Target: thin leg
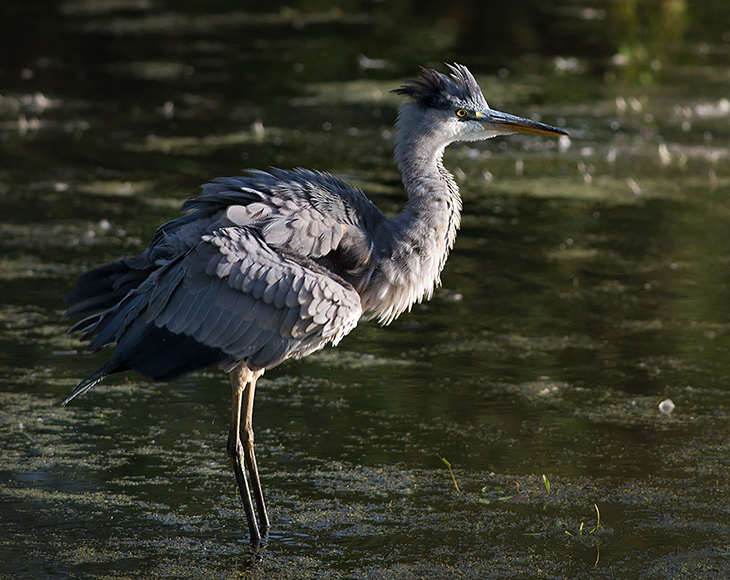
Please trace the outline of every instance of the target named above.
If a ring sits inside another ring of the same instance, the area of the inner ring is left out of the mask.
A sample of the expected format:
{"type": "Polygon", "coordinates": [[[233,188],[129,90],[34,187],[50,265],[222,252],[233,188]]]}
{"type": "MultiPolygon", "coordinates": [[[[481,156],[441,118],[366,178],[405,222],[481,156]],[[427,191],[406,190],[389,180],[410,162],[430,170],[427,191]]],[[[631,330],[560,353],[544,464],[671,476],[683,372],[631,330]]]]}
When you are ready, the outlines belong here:
{"type": "Polygon", "coordinates": [[[260,544],[261,538],[269,528],[269,523],[256,463],[253,447],[253,435],[252,418],[255,387],[256,381],[263,371],[253,372],[242,365],[229,373],[233,392],[232,420],[228,440],[227,448],[243,503],[249,529],[251,545],[256,549],[260,544]],[[247,472],[250,479],[258,514],[261,521],[259,526],[254,510],[247,472]]]}
{"type": "Polygon", "coordinates": [[[239,491],[243,504],[249,530],[251,545],[256,549],[259,545],[261,539],[251,498],[246,472],[244,468],[244,451],[240,436],[241,412],[241,405],[246,384],[244,381],[239,381],[239,373],[232,371],[229,375],[231,381],[233,392],[232,418],[227,445],[228,455],[233,467],[239,491]]]}
{"type": "Polygon", "coordinates": [[[251,487],[258,512],[260,533],[264,536],[270,527],[270,522],[268,516],[257,466],[254,448],[253,410],[256,381],[262,375],[263,371],[255,373],[248,371],[252,377],[248,382],[243,394],[242,409],[246,411],[243,417],[244,421],[240,429],[240,435],[244,451],[244,458],[250,479],[251,487]]]}

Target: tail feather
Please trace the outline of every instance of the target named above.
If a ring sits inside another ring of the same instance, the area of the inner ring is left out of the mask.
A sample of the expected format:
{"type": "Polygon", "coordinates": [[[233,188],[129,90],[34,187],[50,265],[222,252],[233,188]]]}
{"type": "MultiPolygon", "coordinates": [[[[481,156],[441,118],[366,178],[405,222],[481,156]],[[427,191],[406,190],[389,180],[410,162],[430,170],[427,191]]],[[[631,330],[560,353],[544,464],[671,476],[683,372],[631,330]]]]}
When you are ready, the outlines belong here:
{"type": "Polygon", "coordinates": [[[136,257],[129,260],[120,260],[94,269],[84,274],[78,278],[75,288],[68,293],[64,300],[67,304],[71,304],[63,317],[69,318],[73,316],[111,308],[126,296],[129,291],[137,287],[150,273],[142,267],[141,259],[136,257]]]}
{"type": "Polygon", "coordinates": [[[67,398],[62,402],[62,406],[65,406],[76,397],[83,394],[92,388],[110,374],[124,369],[112,368],[111,361],[110,361],[98,369],[81,382],[67,398]]]}
{"type": "Polygon", "coordinates": [[[221,350],[203,345],[191,337],[181,334],[175,334],[164,328],[159,328],[140,319],[129,331],[122,343],[117,345],[116,349],[110,360],[81,382],[63,402],[63,407],[76,397],[85,393],[109,375],[130,370],[134,370],[153,380],[168,381],[188,372],[199,370],[215,364],[225,363],[231,365],[230,356],[221,350]]]}
{"type": "Polygon", "coordinates": [[[67,330],[67,334],[72,334],[76,332],[83,331],[85,335],[87,332],[91,332],[95,326],[99,323],[104,313],[97,313],[80,320],[75,323],[67,330]]]}

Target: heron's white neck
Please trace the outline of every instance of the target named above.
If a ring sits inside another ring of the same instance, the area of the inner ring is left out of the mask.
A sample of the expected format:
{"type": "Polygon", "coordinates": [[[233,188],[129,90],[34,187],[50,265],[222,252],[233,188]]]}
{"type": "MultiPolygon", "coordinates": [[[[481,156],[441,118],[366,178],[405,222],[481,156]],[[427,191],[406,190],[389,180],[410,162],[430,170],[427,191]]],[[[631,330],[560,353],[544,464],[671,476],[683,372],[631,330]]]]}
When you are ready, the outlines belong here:
{"type": "Polygon", "coordinates": [[[409,237],[415,235],[434,253],[430,256],[438,259],[439,267],[433,282],[438,283],[438,278],[450,250],[453,246],[460,223],[462,202],[457,185],[453,177],[445,168],[443,164],[444,149],[454,140],[443,137],[439,140],[437,136],[432,133],[421,130],[407,130],[412,125],[401,121],[406,114],[412,114],[410,109],[401,108],[398,125],[400,130],[397,136],[394,157],[401,173],[405,189],[408,195],[408,202],[403,211],[396,219],[403,228],[403,232],[409,237]]]}
{"type": "Polygon", "coordinates": [[[417,302],[430,298],[435,287],[440,284],[440,275],[453,244],[459,227],[462,204],[457,185],[442,163],[445,147],[454,140],[447,135],[433,133],[426,129],[431,124],[421,119],[417,122],[412,116],[429,114],[411,103],[401,107],[397,124],[398,132],[395,149],[395,159],[402,174],[403,181],[409,200],[403,211],[387,223],[389,244],[387,251],[379,266],[384,279],[379,280],[376,299],[371,302],[372,308],[382,323],[388,323],[417,302]]]}

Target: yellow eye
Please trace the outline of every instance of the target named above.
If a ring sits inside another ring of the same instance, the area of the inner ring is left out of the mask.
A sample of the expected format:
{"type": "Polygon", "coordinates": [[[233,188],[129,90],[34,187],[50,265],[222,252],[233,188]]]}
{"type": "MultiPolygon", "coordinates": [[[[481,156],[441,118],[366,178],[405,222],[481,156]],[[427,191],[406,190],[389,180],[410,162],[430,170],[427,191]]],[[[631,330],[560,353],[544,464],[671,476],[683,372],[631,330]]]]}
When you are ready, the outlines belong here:
{"type": "Polygon", "coordinates": [[[465,109],[459,109],[456,111],[456,115],[460,118],[466,118],[468,115],[468,111],[465,109]]]}

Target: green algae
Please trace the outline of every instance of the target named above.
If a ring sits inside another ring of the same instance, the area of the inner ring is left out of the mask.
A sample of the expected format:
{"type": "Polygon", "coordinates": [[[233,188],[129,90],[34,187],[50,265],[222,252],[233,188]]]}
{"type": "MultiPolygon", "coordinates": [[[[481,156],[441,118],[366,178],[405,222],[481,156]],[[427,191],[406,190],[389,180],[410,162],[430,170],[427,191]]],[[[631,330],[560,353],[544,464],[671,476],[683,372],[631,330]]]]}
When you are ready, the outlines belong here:
{"type": "MultiPolygon", "coordinates": [[[[570,56],[507,56],[515,38],[490,49],[483,19],[453,18],[469,5],[421,19],[401,6],[265,8],[257,12],[162,10],[148,2],[68,2],[51,18],[18,10],[19,31],[53,24],[23,47],[41,51],[7,71],[0,97],[1,148],[7,161],[0,171],[0,288],[0,441],[1,577],[156,578],[722,578],[728,576],[728,383],[728,169],[725,34],[701,8],[689,7],[696,29],[681,40],[682,63],[663,57],[653,85],[634,86],[607,58],[578,54],[574,68],[570,56]],[[268,372],[259,383],[255,416],[258,456],[274,527],[259,558],[248,553],[244,519],[225,451],[231,387],[216,368],[160,385],[131,374],[111,378],[63,409],[59,402],[108,355],[79,354],[85,346],[66,334],[62,297],[85,268],[141,250],[159,223],[176,215],[183,197],[212,176],[237,173],[246,166],[305,165],[348,175],[392,215],[405,201],[390,157],[397,98],[387,93],[418,68],[458,58],[475,69],[492,105],[566,127],[572,136],[561,141],[523,136],[449,149],[446,160],[464,192],[465,210],[459,239],[443,274],[444,288],[386,330],[366,321],[337,347],[268,372]],[[448,457],[461,492],[457,493],[440,457],[448,457]],[[676,407],[667,415],[658,405],[670,397],[676,407]],[[476,39],[467,37],[470,20],[480,24],[476,39]]],[[[560,25],[610,46],[612,39],[591,26],[605,23],[614,7],[600,2],[596,11],[562,7],[560,25]]],[[[519,34],[531,36],[530,20],[520,18],[519,34]]]]}

